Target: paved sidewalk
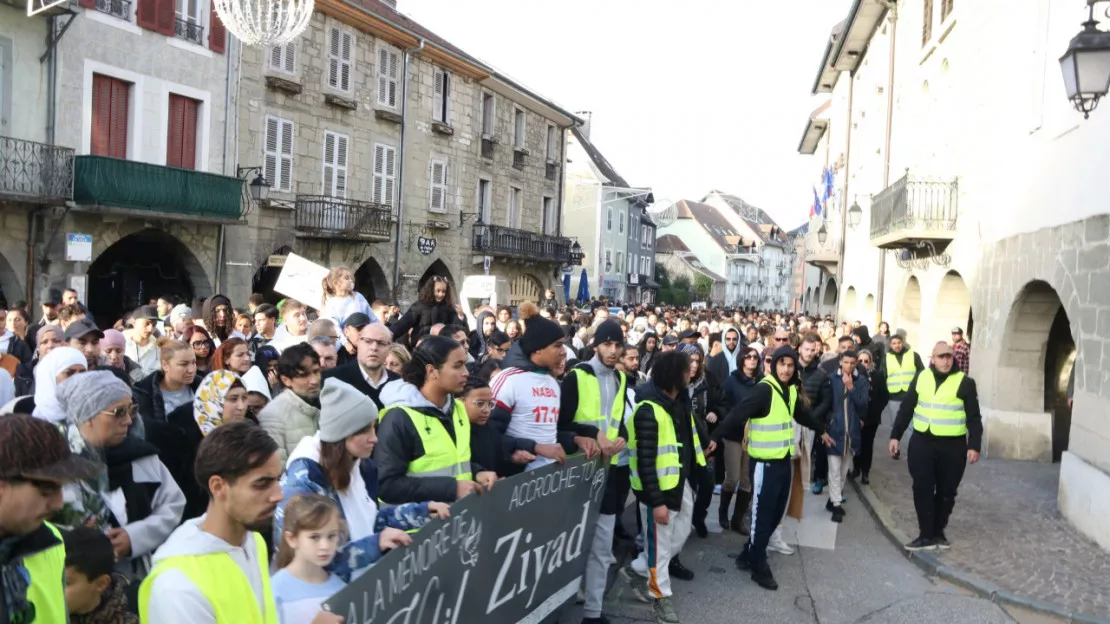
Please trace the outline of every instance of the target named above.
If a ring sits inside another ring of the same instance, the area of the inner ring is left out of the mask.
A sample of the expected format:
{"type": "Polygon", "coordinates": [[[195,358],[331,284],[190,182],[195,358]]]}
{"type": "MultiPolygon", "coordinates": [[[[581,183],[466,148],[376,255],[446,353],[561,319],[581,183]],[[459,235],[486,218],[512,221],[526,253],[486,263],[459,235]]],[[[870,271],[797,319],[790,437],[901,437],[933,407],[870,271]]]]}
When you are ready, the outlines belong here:
{"type": "MultiPolygon", "coordinates": [[[[953,546],[951,550],[934,553],[943,563],[1020,595],[1061,605],[1072,611],[1102,618],[1110,618],[1110,554],[1078,533],[1057,511],[1059,465],[992,459],[986,459],[967,468],[946,533],[953,546]]],[[[918,533],[906,460],[894,461],[886,451],[890,428],[884,425],[876,436],[875,461],[871,475],[870,489],[887,508],[895,526],[912,539],[918,533]]],[[[901,442],[905,450],[909,437],[908,433],[901,442]]]]}

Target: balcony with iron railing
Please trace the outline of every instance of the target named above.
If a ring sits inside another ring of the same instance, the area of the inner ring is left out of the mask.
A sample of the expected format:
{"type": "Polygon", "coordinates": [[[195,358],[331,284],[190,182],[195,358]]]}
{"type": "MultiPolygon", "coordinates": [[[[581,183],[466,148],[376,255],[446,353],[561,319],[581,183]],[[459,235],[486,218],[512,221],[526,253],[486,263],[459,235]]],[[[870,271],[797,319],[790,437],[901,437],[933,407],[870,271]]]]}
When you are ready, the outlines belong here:
{"type": "Polygon", "coordinates": [[[498,258],[507,258],[567,264],[572,262],[571,250],[573,243],[570,238],[549,235],[515,228],[487,224],[480,222],[473,225],[472,248],[474,252],[498,258]]]}
{"type": "Polygon", "coordinates": [[[294,203],[295,221],[295,228],[300,236],[319,238],[362,239],[381,242],[390,240],[392,231],[392,209],[387,205],[337,197],[314,195],[298,195],[294,203]]]}
{"type": "Polygon", "coordinates": [[[203,37],[204,31],[204,27],[196,21],[192,19],[185,19],[178,17],[175,20],[175,26],[174,33],[176,37],[198,45],[204,45],[204,41],[203,37]]]}
{"type": "Polygon", "coordinates": [[[63,204],[73,197],[74,169],[74,149],[8,137],[0,137],[0,200],[21,201],[43,204],[63,204]]]}
{"type": "Polygon", "coordinates": [[[211,173],[102,156],[83,155],[74,157],[73,197],[77,205],[157,213],[199,220],[226,221],[237,221],[241,214],[244,180],[237,178],[211,173]]]}
{"type": "Polygon", "coordinates": [[[871,205],[870,233],[872,245],[884,249],[912,249],[927,241],[938,247],[945,246],[955,237],[958,220],[958,180],[953,177],[945,178],[925,176],[913,173],[908,170],[904,176],[873,197],[871,205]]]}

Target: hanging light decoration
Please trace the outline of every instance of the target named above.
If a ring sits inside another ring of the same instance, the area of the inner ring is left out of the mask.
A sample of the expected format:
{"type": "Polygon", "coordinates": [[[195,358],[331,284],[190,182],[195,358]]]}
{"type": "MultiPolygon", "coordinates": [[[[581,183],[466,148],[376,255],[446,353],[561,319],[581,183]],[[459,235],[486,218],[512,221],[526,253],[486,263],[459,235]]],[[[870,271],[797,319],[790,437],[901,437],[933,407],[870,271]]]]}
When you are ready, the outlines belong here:
{"type": "Polygon", "coordinates": [[[314,0],[213,0],[218,14],[227,29],[246,45],[264,47],[282,45],[291,41],[301,34],[309,24],[314,10],[314,0]]]}

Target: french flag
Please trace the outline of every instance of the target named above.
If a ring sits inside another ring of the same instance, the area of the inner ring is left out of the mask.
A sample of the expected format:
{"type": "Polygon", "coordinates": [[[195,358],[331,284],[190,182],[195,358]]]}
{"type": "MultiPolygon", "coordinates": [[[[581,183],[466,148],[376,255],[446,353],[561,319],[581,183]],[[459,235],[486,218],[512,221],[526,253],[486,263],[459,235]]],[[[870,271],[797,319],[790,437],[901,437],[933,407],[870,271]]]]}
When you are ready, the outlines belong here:
{"type": "Polygon", "coordinates": [[[814,200],[810,212],[810,218],[823,215],[823,203],[821,200],[815,187],[813,187],[814,200]]]}

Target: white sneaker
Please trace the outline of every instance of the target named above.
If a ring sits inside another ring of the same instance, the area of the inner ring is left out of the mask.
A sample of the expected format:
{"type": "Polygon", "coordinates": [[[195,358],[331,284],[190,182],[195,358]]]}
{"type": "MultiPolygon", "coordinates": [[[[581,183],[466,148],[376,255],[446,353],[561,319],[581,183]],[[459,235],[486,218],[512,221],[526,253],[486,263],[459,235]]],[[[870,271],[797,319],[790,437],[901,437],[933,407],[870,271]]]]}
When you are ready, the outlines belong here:
{"type": "Polygon", "coordinates": [[[781,534],[781,525],[773,533],[768,543],[767,549],[785,555],[790,555],[794,554],[794,549],[783,540],[781,534]]]}

